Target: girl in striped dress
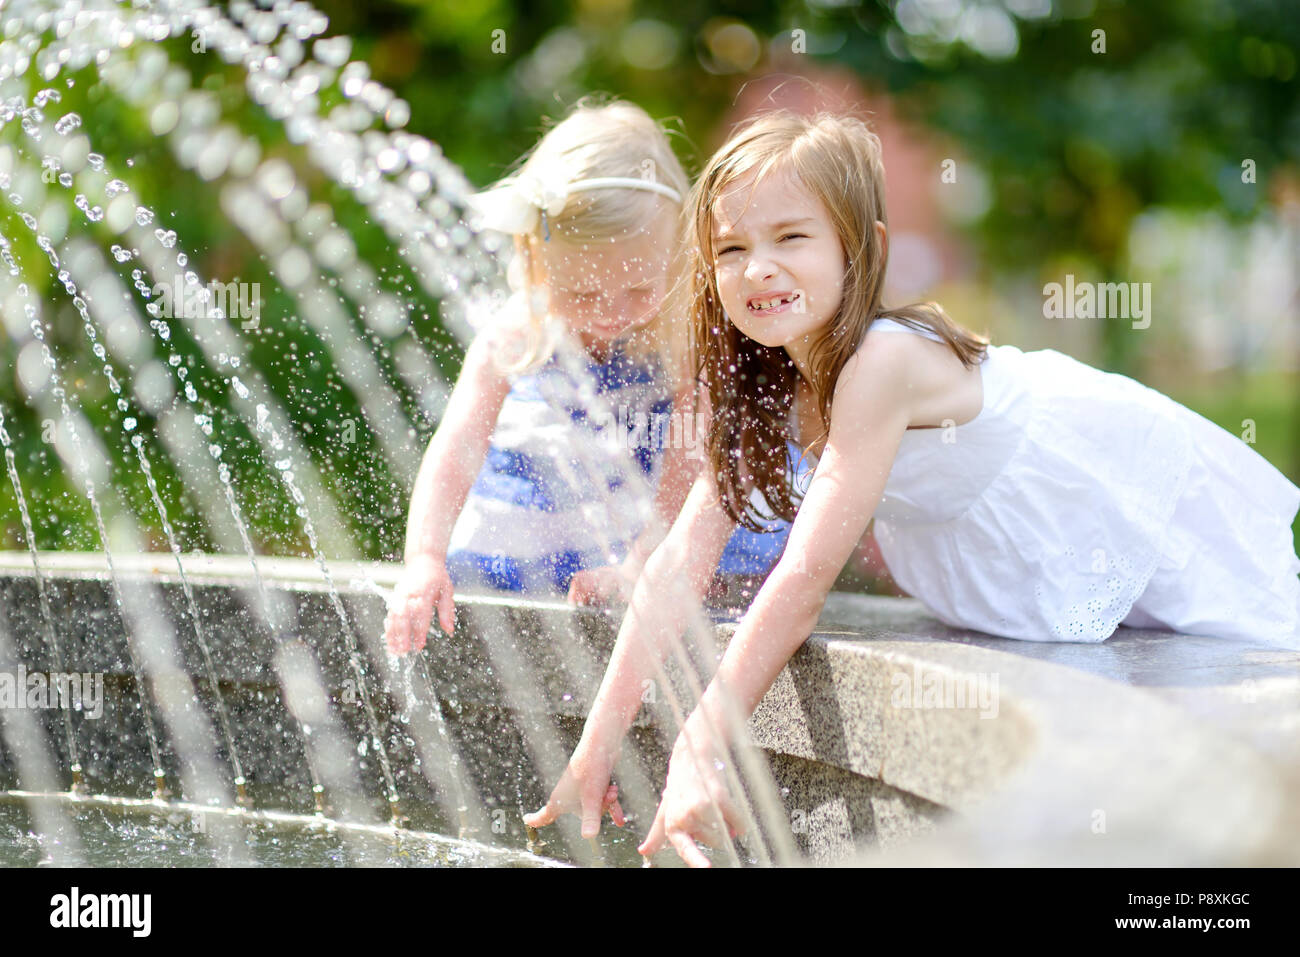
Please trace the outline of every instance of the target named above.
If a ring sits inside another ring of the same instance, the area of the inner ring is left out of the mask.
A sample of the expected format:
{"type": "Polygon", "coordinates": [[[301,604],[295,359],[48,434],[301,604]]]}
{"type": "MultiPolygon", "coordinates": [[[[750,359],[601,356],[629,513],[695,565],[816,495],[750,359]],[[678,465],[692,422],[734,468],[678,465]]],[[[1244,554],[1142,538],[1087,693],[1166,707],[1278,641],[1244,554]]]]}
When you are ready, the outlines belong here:
{"type": "MultiPolygon", "coordinates": [[[[567,594],[575,602],[603,601],[625,590],[678,512],[705,454],[706,414],[695,407],[696,385],[683,372],[685,330],[661,308],[672,282],[680,212],[689,183],[662,130],[638,106],[617,102],[601,106],[581,105],[540,140],[518,173],[475,199],[485,225],[513,236],[516,250],[510,276],[515,293],[486,323],[470,346],[441,423],[429,445],[413,490],[402,575],[390,601],[385,640],[395,655],[421,649],[434,616],[448,634],[454,626],[453,587],[488,587],[534,594],[567,594]]],[[[773,518],[764,531],[738,530],[717,567],[731,575],[760,575],[777,559],[787,525],[773,518]]]]}

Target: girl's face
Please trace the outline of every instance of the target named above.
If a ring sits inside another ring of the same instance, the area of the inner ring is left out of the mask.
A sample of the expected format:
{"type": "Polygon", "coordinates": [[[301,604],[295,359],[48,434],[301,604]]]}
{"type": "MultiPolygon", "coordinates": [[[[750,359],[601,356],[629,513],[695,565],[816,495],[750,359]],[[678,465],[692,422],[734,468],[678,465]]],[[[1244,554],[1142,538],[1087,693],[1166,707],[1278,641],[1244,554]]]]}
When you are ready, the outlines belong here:
{"type": "Polygon", "coordinates": [[[550,313],[565,322],[568,329],[588,346],[602,347],[653,319],[666,293],[668,266],[674,240],[674,216],[662,215],[647,228],[625,239],[579,243],[568,242],[555,237],[549,242],[534,242],[534,260],[539,266],[538,284],[546,291],[550,313]]]}
{"type": "Polygon", "coordinates": [[[843,249],[825,206],[787,170],[777,168],[755,184],[752,172],[725,190],[713,210],[713,260],[719,296],[730,321],[748,337],[768,347],[784,347],[796,360],[812,344],[812,338],[834,315],[842,300],[846,265],[843,249]]]}

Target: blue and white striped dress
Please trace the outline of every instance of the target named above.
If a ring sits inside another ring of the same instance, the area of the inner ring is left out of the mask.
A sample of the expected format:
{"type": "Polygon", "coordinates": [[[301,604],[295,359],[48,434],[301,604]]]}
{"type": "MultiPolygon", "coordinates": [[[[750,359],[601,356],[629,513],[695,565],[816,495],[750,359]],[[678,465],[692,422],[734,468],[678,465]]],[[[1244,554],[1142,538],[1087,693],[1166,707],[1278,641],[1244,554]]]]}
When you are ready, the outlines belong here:
{"type": "MultiPolygon", "coordinates": [[[[705,436],[696,434],[697,422],[688,416],[673,415],[671,392],[658,362],[638,359],[617,346],[605,361],[551,359],[537,371],[516,377],[500,412],[487,457],[452,533],[446,564],[456,587],[484,587],[536,594],[565,593],[578,570],[620,563],[654,511],[653,498],[665,447],[705,450],[705,436]]],[[[717,569],[728,576],[764,574],[781,554],[789,527],[777,520],[766,534],[736,529],[717,569]]]]}

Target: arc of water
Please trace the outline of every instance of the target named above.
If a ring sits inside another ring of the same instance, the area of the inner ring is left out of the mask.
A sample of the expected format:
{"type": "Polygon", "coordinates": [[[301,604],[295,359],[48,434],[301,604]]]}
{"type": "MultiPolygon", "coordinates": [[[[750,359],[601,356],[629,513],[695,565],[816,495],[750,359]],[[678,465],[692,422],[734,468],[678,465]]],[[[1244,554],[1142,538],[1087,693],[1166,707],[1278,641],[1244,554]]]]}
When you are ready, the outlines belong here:
{"type": "MultiPolygon", "coordinates": [[[[69,436],[76,450],[78,470],[82,478],[84,491],[91,504],[97,529],[112,573],[112,564],[107,533],[95,494],[95,482],[90,466],[85,457],[72,405],[58,377],[57,363],[45,342],[43,329],[35,316],[35,307],[29,302],[26,307],[32,320],[32,327],[42,345],[46,363],[51,369],[54,378],[53,391],[60,405],[69,436]]],[[[128,638],[128,649],[137,678],[141,700],[142,715],[149,738],[155,771],[156,791],[161,792],[163,775],[161,767],[162,761],[152,716],[145,693],[143,676],[133,642],[128,638]]],[[[114,595],[119,611],[122,607],[122,599],[114,576],[114,595]]]]}
{"type": "MultiPolygon", "coordinates": [[[[56,443],[58,454],[79,473],[92,508],[109,571],[113,597],[122,620],[154,766],[155,798],[162,798],[165,778],[158,740],[147,695],[146,674],[150,676],[166,722],[175,740],[183,747],[188,759],[181,769],[190,792],[200,799],[220,799],[223,790],[212,759],[213,744],[207,724],[187,706],[194,693],[187,675],[177,666],[176,640],[170,626],[153,612],[156,600],[138,593],[133,586],[124,587],[113,566],[107,531],[95,489],[95,479],[81,432],[85,423],[62,385],[57,363],[44,339],[44,332],[31,300],[25,305],[52,376],[52,389],[59,403],[72,447],[71,451],[56,443]],[[140,641],[140,635],[150,635],[150,640],[140,641]]],[[[228,818],[220,820],[217,834],[228,846],[228,860],[237,864],[246,858],[242,839],[228,818]]],[[[103,450],[96,448],[99,462],[107,461],[103,450]]]]}
{"type": "MultiPolygon", "coordinates": [[[[570,382],[576,387],[576,397],[581,407],[589,410],[589,414],[609,420],[612,412],[604,398],[597,394],[576,348],[565,342],[557,352],[557,357],[565,368],[570,382]]],[[[571,481],[586,485],[603,481],[604,470],[597,459],[596,450],[580,448],[575,450],[575,461],[560,461],[561,466],[567,468],[571,481]]],[[[656,678],[662,688],[673,719],[679,729],[683,726],[689,711],[679,699],[661,661],[656,658],[656,678]]],[[[623,478],[638,487],[641,502],[654,501],[648,483],[631,462],[624,462],[622,468],[623,478]]],[[[726,851],[732,863],[738,865],[741,860],[729,835],[726,839],[726,851]]],[[[613,555],[613,544],[604,533],[603,526],[598,525],[598,534],[602,536],[601,543],[606,554],[613,555]]],[[[679,665],[688,682],[693,678],[693,665],[682,656],[679,665]]],[[[700,691],[696,685],[690,689],[698,701],[700,691]]],[[[651,507],[649,521],[658,522],[651,507]]],[[[714,812],[722,813],[715,800],[714,812]]],[[[711,735],[716,739],[716,734],[710,729],[711,735]]],[[[689,596],[680,596],[688,601],[689,596]]]]}
{"type": "MultiPolygon", "coordinates": [[[[141,437],[137,434],[131,440],[150,490],[152,498],[174,558],[196,638],[204,661],[210,688],[229,754],[239,801],[244,804],[247,800],[246,783],[238,750],[216,674],[204,626],[181,557],[180,547],[158,490],[141,437]]],[[[83,321],[83,328],[95,354],[102,362],[102,370],[113,392],[118,396],[117,405],[121,412],[127,413],[131,406],[124,397],[112,363],[100,341],[87,304],[68,272],[60,268],[58,277],[83,321]]],[[[33,330],[41,341],[48,366],[57,377],[57,363],[35,321],[33,330]]],[[[58,269],[57,257],[49,242],[37,232],[37,239],[58,269]]],[[[18,194],[11,193],[9,199],[22,216],[22,208],[18,194]]],[[[155,762],[156,774],[161,771],[161,762],[155,762]]],[[[98,518],[98,505],[93,503],[98,518]]]]}
{"type": "MultiPolygon", "coordinates": [[[[766,796],[768,800],[764,802],[770,811],[775,805],[775,799],[774,794],[771,793],[772,789],[770,785],[770,775],[766,775],[769,787],[766,790],[766,796]]],[[[763,773],[755,766],[753,766],[752,761],[750,761],[751,766],[750,770],[753,777],[753,772],[763,773]]],[[[315,141],[323,143],[327,141],[330,137],[321,137],[315,141]]],[[[690,675],[690,670],[689,667],[684,669],[686,674],[690,675]]],[[[752,756],[746,755],[741,760],[747,760],[752,756]]],[[[782,833],[779,828],[775,833],[780,834],[782,833]]],[[[713,733],[717,735],[717,729],[713,729],[713,733]]],[[[733,781],[733,786],[739,783],[738,781],[733,781]]],[[[699,690],[697,687],[695,690],[698,696],[699,690]]]]}
{"type": "MultiPolygon", "coordinates": [[[[64,659],[48,597],[45,580],[38,557],[34,529],[17,469],[11,439],[5,427],[4,407],[0,404],[0,444],[3,444],[7,470],[14,492],[33,565],[34,575],[45,638],[50,650],[51,658],[55,670],[61,673],[65,671],[64,659]]],[[[69,751],[72,777],[71,790],[79,793],[84,787],[81,764],[70,709],[63,709],[65,740],[69,751]]]]}
{"type": "MultiPolygon", "coordinates": [[[[349,755],[344,732],[329,707],[329,702],[315,658],[310,649],[302,642],[290,640],[279,644],[275,655],[274,666],[288,709],[300,726],[311,729],[305,741],[311,763],[320,770],[322,784],[348,820],[359,821],[373,820],[373,814],[349,755]]],[[[352,849],[358,863],[366,863],[362,846],[357,845],[352,849]]]]}
{"type": "MultiPolygon", "coordinates": [[[[120,607],[129,640],[133,637],[139,644],[140,667],[149,677],[154,698],[158,703],[171,738],[184,758],[179,771],[186,791],[199,803],[229,804],[230,796],[216,761],[216,742],[210,725],[201,711],[191,706],[196,697],[194,686],[182,665],[183,658],[174,630],[158,610],[162,605],[159,589],[148,582],[127,580],[117,586],[123,602],[120,607]]],[[[248,850],[240,820],[218,816],[214,821],[215,830],[209,835],[226,848],[226,862],[237,867],[248,862],[248,850]]]]}
{"type": "MultiPolygon", "coordinates": [[[[277,641],[282,641],[287,633],[292,630],[292,622],[285,622],[284,608],[271,602],[270,596],[257,564],[255,551],[249,538],[246,524],[243,520],[238,502],[235,496],[229,471],[219,453],[211,456],[215,461],[220,482],[223,491],[240,540],[252,565],[255,583],[260,601],[251,604],[277,641]]],[[[325,792],[314,762],[313,749],[308,745],[307,738],[308,731],[294,721],[302,741],[313,791],[318,811],[324,811],[325,792]]],[[[242,792],[242,771],[236,770],[236,785],[242,792]]],[[[198,398],[186,389],[187,400],[192,406],[198,398]]],[[[142,467],[148,468],[147,464],[142,462],[142,467]]],[[[287,611],[292,617],[292,608],[287,611]]],[[[182,455],[180,461],[185,462],[182,455]]]]}
{"type": "Polygon", "coordinates": [[[247,804],[249,800],[244,773],[224,699],[217,680],[214,662],[193,590],[185,573],[178,541],[170,522],[148,459],[144,451],[142,438],[138,435],[132,439],[138,459],[175,560],[188,610],[194,626],[195,634],[204,663],[222,732],[226,740],[233,772],[237,803],[247,804]]]}
{"type": "MultiPolygon", "coordinates": [[[[249,215],[247,218],[248,226],[245,230],[250,236],[250,238],[256,238],[256,232],[251,227],[253,223],[259,221],[259,218],[253,215],[254,210],[249,210],[249,215]]],[[[234,202],[227,204],[228,211],[233,215],[238,217],[241,211],[246,208],[245,204],[234,202]]],[[[292,195],[293,186],[290,184],[287,190],[282,187],[280,191],[284,192],[288,195],[292,195]]],[[[444,730],[441,727],[441,716],[439,711],[438,716],[440,730],[444,730]]],[[[380,220],[387,221],[388,217],[380,215],[380,220]]],[[[425,276],[438,274],[436,273],[424,272],[425,276]]]]}
{"type": "MultiPolygon", "coordinates": [[[[336,592],[330,580],[331,600],[339,614],[340,620],[344,627],[344,633],[345,637],[350,637],[350,627],[347,621],[346,614],[342,612],[341,606],[337,599],[336,592]]],[[[368,712],[373,713],[368,698],[368,692],[363,689],[364,701],[368,712]]],[[[327,566],[321,561],[322,572],[329,582],[329,572],[327,566]]],[[[359,682],[364,682],[364,676],[358,664],[354,664],[357,668],[359,682]]],[[[352,660],[356,663],[355,646],[355,640],[353,639],[348,643],[352,646],[353,656],[352,660]]],[[[285,470],[283,473],[287,481],[291,479],[292,473],[285,470]]],[[[390,799],[395,802],[396,796],[395,791],[390,789],[390,799]]],[[[299,493],[294,495],[295,499],[302,503],[302,499],[299,493]]],[[[381,764],[387,764],[381,752],[381,764]]],[[[231,212],[235,211],[240,207],[236,203],[231,212]]],[[[391,774],[385,767],[386,776],[391,778],[391,774]]],[[[311,540],[312,534],[309,529],[308,534],[311,540]]],[[[318,550],[314,548],[319,558],[320,554],[318,550]]],[[[311,521],[304,516],[304,521],[311,521]]],[[[272,435],[276,434],[272,431],[272,435]]]]}
{"type": "MultiPolygon", "coordinates": [[[[464,773],[457,751],[448,731],[438,692],[428,668],[427,659],[423,655],[419,659],[420,668],[427,694],[425,699],[428,703],[427,711],[433,723],[436,740],[426,731],[423,737],[424,741],[437,740],[440,745],[439,756],[445,759],[439,763],[443,770],[442,778],[448,782],[451,798],[455,802],[460,836],[464,837],[475,826],[469,819],[470,811],[466,797],[467,791],[464,773]]],[[[419,696],[412,691],[407,692],[408,705],[419,701],[419,696]]],[[[409,687],[409,668],[406,673],[408,680],[402,687],[409,687]]],[[[423,750],[427,752],[432,750],[425,744],[423,750]]],[[[421,736],[416,736],[417,744],[421,741],[421,736]]]]}
{"type": "MultiPolygon", "coordinates": [[[[285,621],[287,609],[288,617],[293,617],[292,607],[284,608],[288,603],[273,604],[257,565],[255,554],[234,493],[228,470],[218,457],[217,466],[220,479],[239,537],[252,564],[259,602],[250,603],[274,636],[278,639],[293,628],[292,621],[285,621]]],[[[294,720],[301,739],[318,812],[323,812],[325,798],[319,775],[315,767],[313,751],[308,745],[305,730],[294,720]]],[[[242,793],[242,771],[236,770],[236,786],[242,793]]],[[[184,454],[174,457],[183,466],[187,463],[184,454]]],[[[102,301],[115,301],[121,297],[105,295],[102,301]]]]}
{"type": "MultiPolygon", "coordinates": [[[[241,10],[251,15],[251,6],[232,3],[230,21],[209,10],[201,18],[215,48],[228,58],[242,56],[249,69],[249,96],[285,122],[289,140],[307,145],[309,158],[335,180],[351,189],[398,245],[399,253],[411,261],[415,275],[433,295],[444,298],[444,316],[464,342],[469,335],[460,310],[468,300],[470,288],[499,275],[500,237],[473,233],[458,221],[472,188],[457,168],[442,158],[436,144],[406,133],[367,130],[362,139],[354,134],[381,116],[400,127],[383,109],[394,102],[392,92],[367,78],[369,69],[360,60],[347,64],[342,89],[354,109],[342,117],[319,117],[313,96],[295,95],[295,85],[321,82],[322,76],[332,76],[332,66],[316,61],[302,64],[289,80],[287,67],[271,54],[268,44],[290,20],[263,17],[258,21],[266,42],[258,44],[236,24],[241,10]],[[412,190],[396,188],[386,177],[399,172],[409,163],[420,185],[431,178],[438,188],[421,206],[412,196],[412,190]],[[455,257],[441,257],[438,248],[450,245],[455,257]]],[[[169,7],[192,12],[192,2],[174,2],[169,7]]],[[[324,56],[332,65],[343,58],[324,56]]]]}
{"type": "MultiPolygon", "coordinates": [[[[243,204],[237,203],[228,204],[228,211],[234,215],[238,215],[239,211],[244,208],[243,204]]],[[[345,626],[345,635],[349,634],[345,617],[340,616],[345,626]]],[[[250,229],[246,229],[250,236],[250,238],[254,238],[254,232],[250,229]]],[[[438,716],[440,730],[446,730],[441,728],[441,716],[439,712],[438,716]]],[[[387,217],[381,216],[381,220],[387,220],[387,217]]],[[[322,565],[322,570],[328,573],[322,565]]]]}
{"type": "MultiPolygon", "coordinates": [[[[210,367],[219,371],[227,382],[229,407],[235,410],[255,440],[268,468],[275,469],[275,462],[286,456],[294,462],[304,463],[296,471],[301,489],[314,506],[316,515],[323,521],[318,533],[329,550],[345,559],[356,557],[350,541],[343,530],[344,524],[323,479],[295,437],[288,416],[274,398],[271,390],[259,373],[247,364],[238,340],[221,322],[212,322],[202,336],[194,338],[210,367]],[[276,450],[265,438],[272,428],[281,438],[281,446],[276,450]]],[[[168,267],[166,252],[153,235],[146,233],[137,236],[143,265],[156,276],[168,267]]],[[[200,398],[183,391],[190,407],[199,408],[200,398]]],[[[218,456],[212,456],[219,469],[224,464],[218,456]]],[[[154,332],[161,336],[159,328],[154,326],[154,332]]],[[[201,411],[197,414],[209,415],[210,411],[201,411]]]]}
{"type": "MultiPolygon", "coordinates": [[[[58,372],[58,366],[44,339],[44,331],[35,312],[35,305],[29,301],[26,308],[36,337],[40,343],[47,365],[53,374],[54,390],[60,402],[68,433],[72,438],[77,460],[81,465],[87,493],[96,516],[97,524],[111,569],[111,555],[107,550],[107,536],[94,492],[94,480],[91,475],[80,436],[79,417],[63,389],[58,372]]],[[[147,633],[162,635],[158,621],[150,620],[151,613],[138,607],[131,609],[120,589],[115,595],[127,631],[128,649],[137,678],[144,718],[154,760],[156,793],[162,789],[161,757],[145,691],[144,670],[137,652],[137,642],[131,637],[137,633],[127,618],[148,620],[147,633]]],[[[178,740],[192,740],[203,731],[189,726],[183,703],[173,699],[164,712],[170,726],[176,726],[178,740]]],[[[197,771],[192,775],[197,783],[191,786],[216,794],[210,782],[214,780],[209,768],[199,761],[198,765],[204,773],[197,771]]],[[[153,654],[151,645],[145,644],[146,657],[153,654]]],[[[101,462],[105,457],[101,449],[99,453],[101,462]]],[[[63,455],[63,449],[56,445],[56,449],[63,455]]],[[[118,583],[115,574],[113,578],[115,588],[118,583]]],[[[178,670],[173,667],[168,670],[174,674],[178,670]]],[[[165,651],[163,661],[170,660],[165,651]]],[[[25,285],[19,289],[25,295],[25,285]]],[[[46,251],[52,255],[52,248],[46,251]]],[[[183,683],[188,686],[187,677],[183,683]]]]}
{"type": "MultiPolygon", "coordinates": [[[[355,343],[351,327],[338,304],[323,285],[311,282],[304,276],[291,286],[291,292],[298,304],[300,314],[306,316],[328,347],[338,358],[337,366],[360,400],[363,416],[378,437],[383,450],[396,467],[401,480],[409,484],[417,473],[419,458],[408,438],[409,426],[397,397],[385,384],[373,356],[355,343]]],[[[256,225],[276,222],[269,208],[255,190],[227,188],[223,193],[223,207],[229,216],[267,257],[294,257],[311,262],[301,247],[290,243],[287,230],[267,232],[256,225]]]]}
{"type": "MultiPolygon", "coordinates": [[[[358,658],[355,638],[349,635],[350,627],[329,574],[328,568],[324,563],[309,516],[305,514],[305,502],[303,494],[294,484],[292,471],[282,466],[281,475],[298,505],[298,510],[305,523],[308,536],[330,590],[332,602],[345,628],[344,636],[352,638],[350,660],[356,673],[367,715],[371,722],[372,737],[375,741],[384,775],[388,785],[390,803],[394,810],[394,818],[399,817],[397,796],[394,781],[382,740],[378,733],[377,720],[365,681],[364,668],[358,658]]],[[[272,425],[269,431],[273,448],[280,452],[283,448],[283,442],[272,425]]],[[[267,431],[262,417],[259,413],[259,431],[267,431]]],[[[237,785],[242,789],[242,774],[236,771],[237,785]]],[[[314,787],[320,801],[320,786],[318,782],[314,787]]],[[[192,402],[192,387],[185,391],[192,402]]],[[[177,554],[178,568],[181,561],[177,554]]],[[[206,660],[210,661],[210,655],[205,655],[206,660]]],[[[259,407],[260,414],[264,407],[259,407]]]]}
{"type": "MultiPolygon", "coordinates": [[[[388,790],[388,797],[395,821],[400,817],[400,806],[393,776],[382,737],[379,733],[377,720],[357,642],[320,548],[312,522],[305,506],[305,497],[295,482],[293,471],[285,465],[279,469],[279,475],[295,501],[313,552],[329,589],[331,602],[343,627],[343,633],[349,648],[349,661],[357,677],[358,688],[367,716],[388,790]]],[[[265,420],[265,415],[258,415],[258,431],[269,435],[271,448],[282,453],[285,445],[277,429],[265,420]]]]}
{"type": "MultiPolygon", "coordinates": [[[[337,598],[337,593],[329,579],[328,568],[322,563],[322,571],[330,586],[332,602],[335,606],[345,627],[345,636],[349,630],[346,617],[337,598]]],[[[372,731],[373,727],[374,714],[365,691],[364,675],[357,660],[354,640],[352,661],[357,670],[368,714],[372,721],[372,731]]],[[[381,749],[381,764],[385,765],[384,769],[389,782],[390,800],[396,807],[396,795],[392,783],[391,773],[388,767],[381,749]]],[[[319,558],[321,558],[309,517],[303,516],[306,523],[308,536],[312,543],[313,549],[319,558]]],[[[301,493],[292,484],[292,473],[286,470],[285,481],[291,484],[291,492],[300,505],[304,503],[301,493]]],[[[276,434],[272,432],[273,444],[278,445],[276,434]]],[[[382,750],[382,743],[375,734],[376,742],[382,750]]]]}
{"type": "MultiPolygon", "coordinates": [[[[377,317],[395,312],[409,312],[409,306],[377,296],[365,297],[365,291],[376,282],[374,272],[358,259],[355,245],[345,231],[330,223],[331,212],[327,206],[318,203],[308,208],[306,213],[293,221],[293,228],[303,246],[312,250],[313,260],[323,271],[332,271],[340,280],[339,286],[358,306],[358,312],[370,333],[382,339],[392,338],[388,321],[380,322],[377,317]]],[[[436,421],[442,414],[450,393],[449,387],[441,372],[429,358],[409,321],[403,324],[403,338],[391,343],[393,363],[399,378],[413,396],[426,419],[436,421]]]]}

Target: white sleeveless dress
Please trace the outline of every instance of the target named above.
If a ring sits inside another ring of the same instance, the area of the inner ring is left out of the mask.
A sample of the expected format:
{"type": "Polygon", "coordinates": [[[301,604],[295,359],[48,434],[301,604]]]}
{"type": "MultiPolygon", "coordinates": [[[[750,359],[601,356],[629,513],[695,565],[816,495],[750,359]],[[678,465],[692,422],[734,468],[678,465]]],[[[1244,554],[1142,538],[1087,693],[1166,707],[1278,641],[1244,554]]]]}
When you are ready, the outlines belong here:
{"type": "MultiPolygon", "coordinates": [[[[1300,489],[1242,440],[1155,390],[1121,375],[1099,371],[1051,349],[1025,353],[1011,345],[991,345],[981,367],[985,406],[976,418],[961,426],[906,431],[876,513],[875,532],[884,559],[897,584],[949,625],[1012,638],[1044,641],[1101,642],[1120,624],[1300,648],[1300,567],[1290,526],[1300,507],[1300,489]]],[[[899,331],[939,338],[882,316],[871,330],[899,331]]]]}

